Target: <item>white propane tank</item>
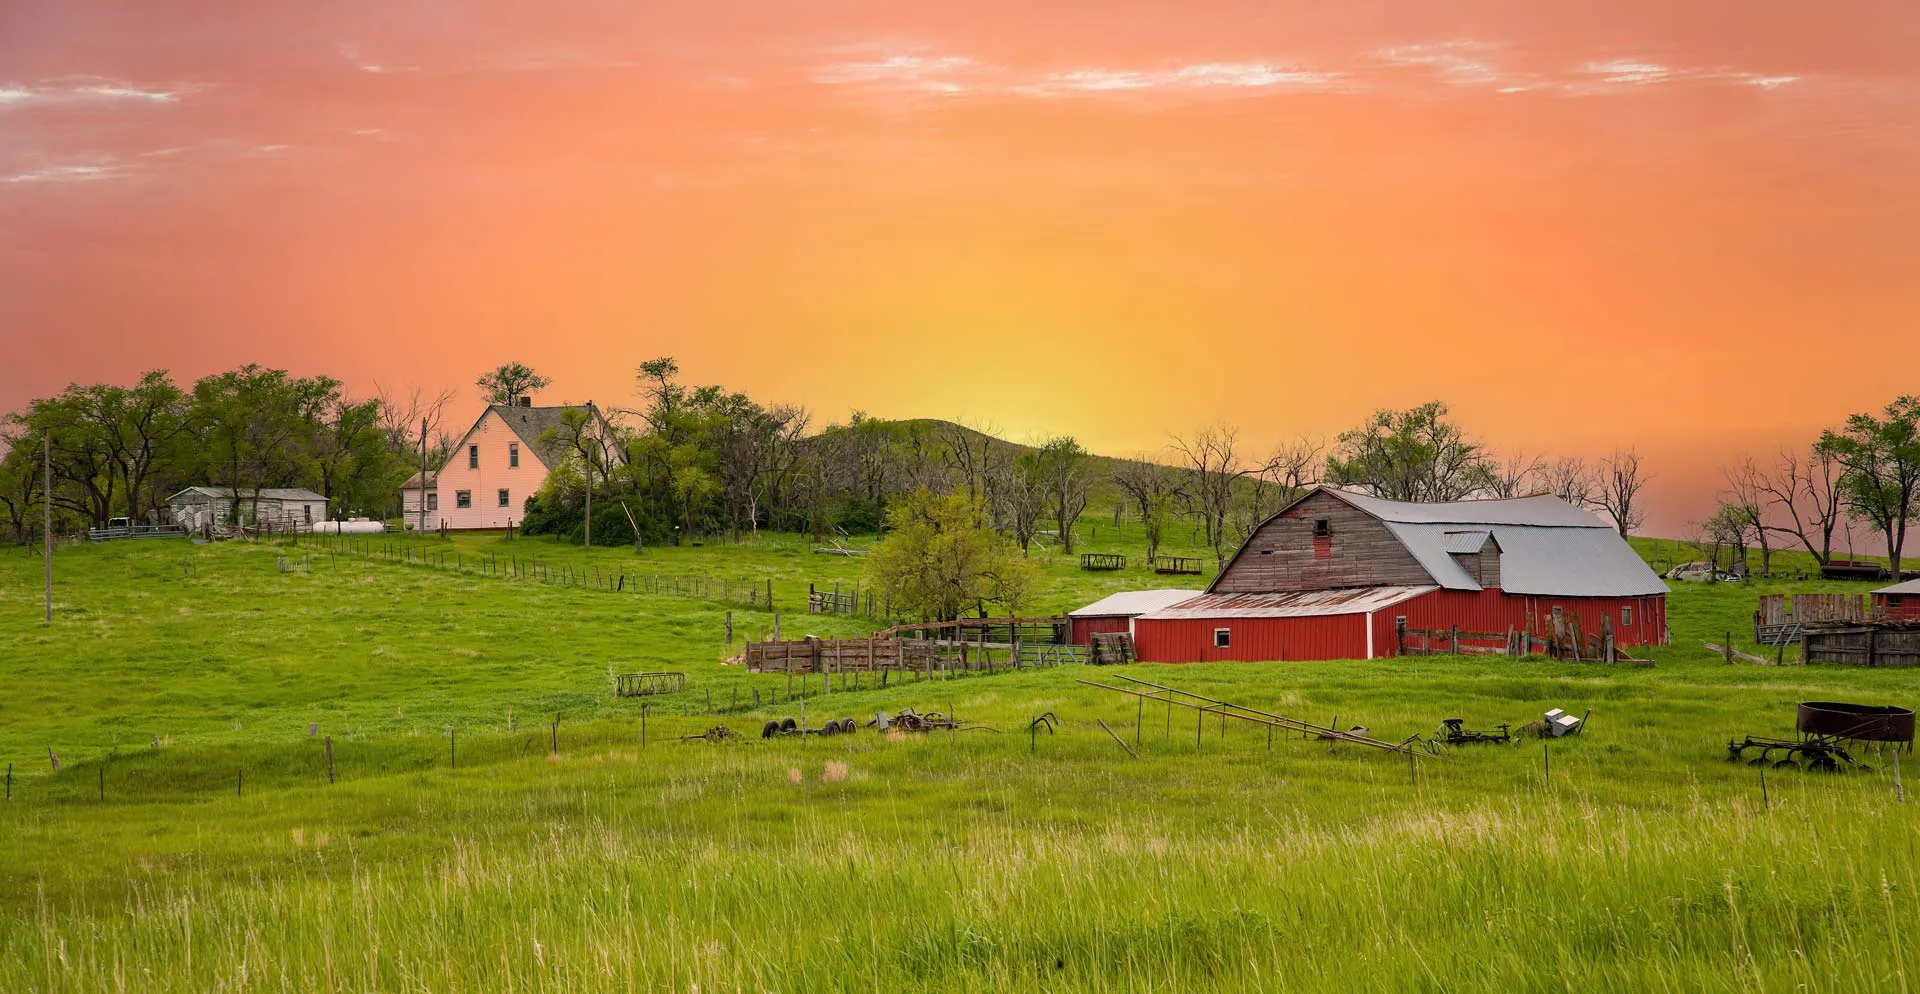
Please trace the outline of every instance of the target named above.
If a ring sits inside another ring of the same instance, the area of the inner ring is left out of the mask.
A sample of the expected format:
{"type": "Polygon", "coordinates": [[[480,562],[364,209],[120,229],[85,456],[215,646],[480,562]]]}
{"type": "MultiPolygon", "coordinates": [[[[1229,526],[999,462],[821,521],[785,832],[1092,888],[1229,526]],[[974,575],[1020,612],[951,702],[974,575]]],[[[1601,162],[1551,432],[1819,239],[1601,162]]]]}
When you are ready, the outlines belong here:
{"type": "Polygon", "coordinates": [[[384,533],[386,529],[382,522],[361,518],[344,521],[327,521],[315,523],[312,529],[313,533],[324,534],[359,535],[384,533]]]}

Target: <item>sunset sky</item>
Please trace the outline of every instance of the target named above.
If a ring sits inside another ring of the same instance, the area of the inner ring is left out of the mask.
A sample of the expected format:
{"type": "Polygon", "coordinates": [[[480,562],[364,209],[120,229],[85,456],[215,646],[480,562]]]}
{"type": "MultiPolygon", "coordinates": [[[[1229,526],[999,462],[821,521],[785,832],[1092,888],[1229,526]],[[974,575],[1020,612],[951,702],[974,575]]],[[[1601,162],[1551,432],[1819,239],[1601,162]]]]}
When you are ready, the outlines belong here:
{"type": "Polygon", "coordinates": [[[556,378],[545,399],[631,403],[634,365],[673,353],[689,377],[809,406],[822,424],[858,407],[883,416],[966,417],[1015,437],[1070,432],[1094,450],[1125,455],[1212,421],[1237,424],[1257,445],[1340,430],[1377,408],[1445,398],[1466,427],[1498,448],[1591,455],[1634,444],[1653,467],[1654,531],[1673,534],[1704,513],[1724,462],[1810,439],[1820,426],[1920,388],[1920,4],[1887,0],[1642,0],[930,2],[926,0],[711,0],[697,4],[492,0],[4,0],[0,24],[0,410],[65,386],[169,367],[182,381],[248,361],[340,377],[354,390],[469,385],[486,366],[520,359],[556,378]]]}

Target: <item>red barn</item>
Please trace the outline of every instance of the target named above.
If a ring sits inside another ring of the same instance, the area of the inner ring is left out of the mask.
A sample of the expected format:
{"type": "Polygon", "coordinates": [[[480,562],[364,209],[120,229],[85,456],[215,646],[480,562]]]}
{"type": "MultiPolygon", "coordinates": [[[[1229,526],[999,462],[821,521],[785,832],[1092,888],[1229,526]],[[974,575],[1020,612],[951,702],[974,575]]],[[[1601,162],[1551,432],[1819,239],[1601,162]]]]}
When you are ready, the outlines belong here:
{"type": "Polygon", "coordinates": [[[1874,617],[1881,620],[1920,620],[1920,578],[1896,584],[1874,591],[1874,617]]]}
{"type": "Polygon", "coordinates": [[[1148,590],[1119,592],[1070,612],[1071,642],[1075,645],[1089,645],[1093,634],[1132,633],[1134,618],[1192,598],[1199,592],[1192,589],[1153,589],[1148,590]]]}
{"type": "Polygon", "coordinates": [[[1498,634],[1497,648],[1509,629],[1546,636],[1556,613],[1578,617],[1583,632],[1598,633],[1607,618],[1621,647],[1666,643],[1665,585],[1616,531],[1593,515],[1551,496],[1425,504],[1396,502],[1321,486],[1258,526],[1204,594],[1134,618],[1136,653],[1141,661],[1300,660],[1395,656],[1397,627],[1498,634]]]}

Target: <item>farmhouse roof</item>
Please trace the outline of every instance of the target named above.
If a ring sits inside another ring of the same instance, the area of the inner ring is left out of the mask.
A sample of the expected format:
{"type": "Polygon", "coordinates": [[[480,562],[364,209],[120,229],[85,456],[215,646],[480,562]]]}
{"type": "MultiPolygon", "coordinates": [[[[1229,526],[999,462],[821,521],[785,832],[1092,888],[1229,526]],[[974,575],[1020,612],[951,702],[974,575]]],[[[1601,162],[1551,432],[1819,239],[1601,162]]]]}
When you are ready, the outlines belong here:
{"type": "MultiPolygon", "coordinates": [[[[467,437],[491,413],[496,413],[530,451],[544,466],[551,467],[563,458],[566,450],[566,443],[558,437],[564,428],[562,414],[569,409],[582,409],[604,427],[608,424],[597,406],[589,403],[539,407],[490,404],[461,438],[467,437]],[[551,440],[545,439],[549,430],[556,434],[551,440]]],[[[458,457],[458,452],[448,454],[450,460],[458,457]]]]}
{"type": "Polygon", "coordinates": [[[1920,595],[1920,579],[1914,579],[1884,587],[1874,591],[1875,594],[1888,595],[1920,595]]]}
{"type": "MultiPolygon", "coordinates": [[[[420,489],[420,482],[421,474],[416,472],[403,483],[401,489],[406,490],[420,489]]],[[[438,478],[438,472],[429,471],[425,474],[427,487],[437,486],[438,478]]]]}
{"type": "Polygon", "coordinates": [[[1142,616],[1142,620],[1173,620],[1246,618],[1276,618],[1366,614],[1387,608],[1438,589],[1434,586],[1380,586],[1374,587],[1326,589],[1277,593],[1218,593],[1202,594],[1142,616]]]}
{"type": "MultiPolygon", "coordinates": [[[[263,500],[296,501],[325,501],[329,499],[309,489],[303,488],[260,488],[257,495],[263,500]]],[[[218,500],[234,498],[235,488],[222,486],[191,486],[168,497],[169,504],[190,494],[202,499],[210,498],[218,500]]],[[[253,499],[255,491],[250,488],[243,488],[239,490],[240,499],[247,500],[253,499]]]]}
{"type": "Polygon", "coordinates": [[[1151,589],[1115,593],[1077,609],[1068,612],[1070,617],[1130,617],[1142,615],[1193,598],[1199,591],[1188,589],[1151,589]]]}

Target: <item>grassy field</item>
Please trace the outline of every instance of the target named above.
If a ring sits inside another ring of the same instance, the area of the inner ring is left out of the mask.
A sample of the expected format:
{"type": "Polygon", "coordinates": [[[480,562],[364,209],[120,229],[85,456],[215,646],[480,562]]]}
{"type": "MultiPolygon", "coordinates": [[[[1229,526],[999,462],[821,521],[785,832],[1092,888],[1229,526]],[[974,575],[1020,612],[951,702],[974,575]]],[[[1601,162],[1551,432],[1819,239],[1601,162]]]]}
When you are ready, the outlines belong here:
{"type": "MultiPolygon", "coordinates": [[[[1385,739],[1431,731],[1443,716],[1517,725],[1554,706],[1595,713],[1586,736],[1461,750],[1419,761],[1170,716],[1075,682],[1103,674],[1072,667],[808,695],[809,719],[938,708],[1001,729],[917,738],[858,736],[713,745],[676,739],[722,722],[743,733],[798,707],[750,705],[786,685],[724,664],[726,611],[743,637],[767,633],[772,613],[719,599],[635,591],[697,576],[774,592],[784,634],[863,634],[873,622],[803,614],[807,584],[855,584],[859,560],[813,553],[796,537],[634,554],[475,534],[404,549],[155,542],[60,549],[55,624],[39,624],[39,559],[13,550],[0,559],[0,761],[12,764],[11,797],[0,810],[0,991],[915,990],[1909,990],[1920,938],[1920,819],[1895,799],[1889,755],[1835,777],[1726,763],[1727,736],[1791,734],[1794,701],[1819,698],[1914,704],[1913,674],[1825,667],[1727,667],[1698,644],[1743,629],[1759,591],[1857,588],[1814,581],[1682,586],[1671,601],[1676,643],[1650,668],[1478,658],[1137,668],[1134,674],[1316,720],[1366,724],[1385,739]],[[682,669],[690,688],[640,711],[611,693],[610,671],[682,669]],[[627,580],[622,592],[500,578],[500,555],[627,580]],[[1051,710],[1060,733],[1025,734],[1030,717],[1051,710]],[[1095,722],[1139,746],[1133,760],[1095,722]]],[[[1082,574],[1064,557],[1048,564],[1041,613],[1076,605],[1114,589],[1162,584],[1148,573],[1082,574]]],[[[1094,548],[1138,554],[1136,535],[1104,525],[1094,548]]]]}

